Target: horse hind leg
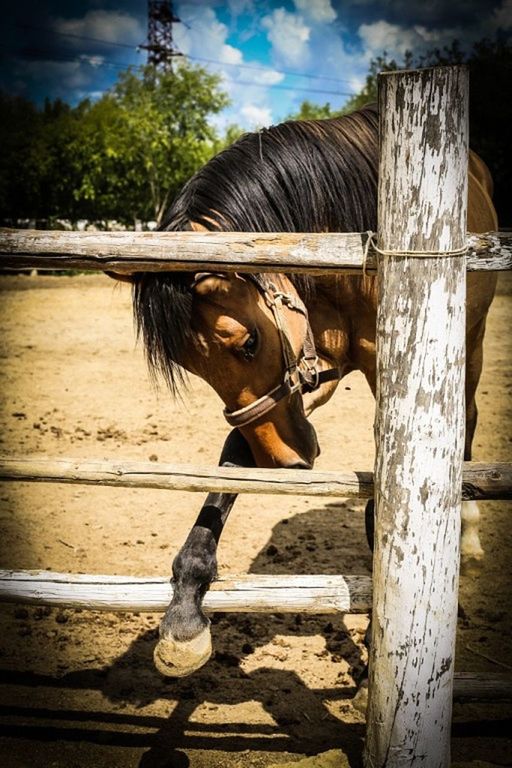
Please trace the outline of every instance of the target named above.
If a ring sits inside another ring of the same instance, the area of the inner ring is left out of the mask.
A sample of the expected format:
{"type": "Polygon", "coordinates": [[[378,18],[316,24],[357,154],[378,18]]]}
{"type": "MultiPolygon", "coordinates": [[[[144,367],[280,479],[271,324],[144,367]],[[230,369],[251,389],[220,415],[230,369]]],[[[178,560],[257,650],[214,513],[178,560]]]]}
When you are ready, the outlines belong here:
{"type": "MultiPolygon", "coordinates": [[[[464,454],[464,461],[472,461],[472,446],[477,423],[478,412],[475,400],[475,395],[482,369],[483,359],[483,341],[485,330],[485,318],[468,334],[467,343],[466,388],[466,424],[464,454]]],[[[461,573],[470,574],[478,566],[484,555],[484,551],[481,545],[479,534],[480,511],[477,502],[472,500],[462,502],[461,521],[461,573]]]]}
{"type": "Polygon", "coordinates": [[[479,534],[480,512],[477,501],[472,500],[462,502],[462,508],[461,521],[462,525],[461,534],[461,570],[465,575],[475,568],[483,558],[485,553],[481,545],[479,534]]]}
{"type": "MultiPolygon", "coordinates": [[[[160,638],[154,650],[154,662],[159,672],[168,677],[182,677],[191,674],[207,662],[212,652],[210,622],[202,610],[202,599],[217,574],[216,550],[223,527],[238,495],[209,493],[192,529],[173,563],[173,597],[160,625],[160,638]]],[[[248,445],[237,430],[233,430],[226,440],[219,463],[224,466],[254,466],[254,461],[248,445]]]]}
{"type": "MultiPolygon", "coordinates": [[[[466,500],[462,502],[461,515],[461,573],[468,574],[477,568],[484,555],[484,551],[481,544],[479,534],[480,512],[478,504],[475,500],[466,500]]],[[[471,448],[477,420],[477,408],[474,397],[467,406],[466,423],[466,431],[464,461],[470,461],[472,454],[471,448]]]]}
{"type": "MultiPolygon", "coordinates": [[[[357,690],[351,702],[353,707],[362,714],[366,713],[368,705],[368,666],[366,666],[362,673],[356,681],[357,686],[357,690]]],[[[375,523],[374,517],[375,513],[375,503],[373,498],[368,500],[365,506],[365,530],[368,545],[373,555],[374,547],[375,523]]],[[[369,654],[371,643],[372,621],[372,615],[370,610],[369,615],[369,623],[366,630],[364,638],[364,644],[369,654]]]]}

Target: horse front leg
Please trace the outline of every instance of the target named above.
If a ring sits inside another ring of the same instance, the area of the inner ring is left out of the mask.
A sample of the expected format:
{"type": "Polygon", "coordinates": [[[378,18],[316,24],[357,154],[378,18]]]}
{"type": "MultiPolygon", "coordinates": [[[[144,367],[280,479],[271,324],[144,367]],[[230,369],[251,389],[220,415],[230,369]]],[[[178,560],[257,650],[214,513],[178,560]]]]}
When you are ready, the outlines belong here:
{"type": "MultiPolygon", "coordinates": [[[[202,610],[203,597],[217,574],[217,547],[223,528],[238,494],[218,493],[209,493],[183,546],[173,561],[173,597],[160,625],[160,638],[154,652],[154,661],[157,668],[162,674],[172,677],[182,677],[190,674],[205,664],[212,652],[210,622],[202,610]]],[[[255,463],[248,445],[236,428],[229,435],[224,445],[219,462],[220,466],[233,466],[254,467],[255,463]]]]}

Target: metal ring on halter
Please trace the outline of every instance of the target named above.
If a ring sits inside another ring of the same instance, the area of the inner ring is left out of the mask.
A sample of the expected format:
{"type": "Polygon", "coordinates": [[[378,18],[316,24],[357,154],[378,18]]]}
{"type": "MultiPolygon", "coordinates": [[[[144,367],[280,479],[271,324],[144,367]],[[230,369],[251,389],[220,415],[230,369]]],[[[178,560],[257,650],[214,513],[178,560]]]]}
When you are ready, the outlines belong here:
{"type": "Polygon", "coordinates": [[[308,392],[316,390],[320,384],[320,372],[317,367],[319,360],[316,354],[311,363],[311,358],[303,357],[299,363],[299,372],[303,381],[303,392],[306,388],[308,392]],[[302,371],[304,367],[306,371],[302,371]]]}

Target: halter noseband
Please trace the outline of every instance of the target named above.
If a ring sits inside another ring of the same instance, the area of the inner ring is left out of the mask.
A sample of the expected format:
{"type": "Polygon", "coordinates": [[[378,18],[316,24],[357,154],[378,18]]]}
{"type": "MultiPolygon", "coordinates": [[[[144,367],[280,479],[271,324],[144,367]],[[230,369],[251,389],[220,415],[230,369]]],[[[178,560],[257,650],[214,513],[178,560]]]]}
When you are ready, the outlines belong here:
{"type": "Polygon", "coordinates": [[[302,393],[314,391],[323,383],[341,378],[339,368],[334,368],[323,371],[318,371],[318,360],[307,310],[301,299],[279,291],[273,283],[265,284],[258,275],[248,274],[244,277],[250,280],[255,286],[272,312],[279,335],[285,370],[283,382],[249,405],[234,411],[229,411],[225,408],[223,412],[228,423],[234,427],[246,426],[266,414],[275,407],[280,400],[298,391],[302,393]],[[306,318],[307,330],[299,361],[295,356],[290,341],[284,316],[282,312],[283,305],[300,313],[306,318]]]}

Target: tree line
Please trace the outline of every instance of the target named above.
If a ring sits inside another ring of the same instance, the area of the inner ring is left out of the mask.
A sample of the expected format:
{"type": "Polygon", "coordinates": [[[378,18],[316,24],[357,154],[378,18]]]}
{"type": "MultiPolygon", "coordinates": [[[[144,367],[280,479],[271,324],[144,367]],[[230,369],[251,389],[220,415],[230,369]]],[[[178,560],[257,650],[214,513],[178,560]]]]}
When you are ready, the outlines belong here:
{"type": "Polygon", "coordinates": [[[130,225],[137,219],[159,221],[173,196],[191,175],[208,160],[218,148],[219,140],[208,119],[220,111],[228,104],[228,97],[219,89],[219,77],[201,68],[183,65],[174,73],[162,73],[149,66],[137,71],[130,69],[121,73],[115,86],[96,101],[84,100],[74,108],[59,100],[46,102],[41,110],[24,98],[0,94],[0,141],[4,150],[0,156],[0,218],[11,219],[23,217],[48,219],[56,218],[100,220],[114,219],[130,225]]]}
{"type": "MultiPolygon", "coordinates": [[[[191,175],[211,157],[244,132],[235,124],[221,136],[212,126],[211,118],[227,106],[230,100],[222,90],[220,78],[201,67],[183,63],[171,73],[161,73],[150,67],[122,72],[113,88],[96,101],[86,100],[73,107],[59,100],[46,102],[41,109],[22,97],[0,93],[0,220],[14,222],[21,218],[44,219],[49,227],[55,219],[106,221],[114,219],[129,226],[137,219],[159,221],[175,195],[191,175]]],[[[466,62],[470,69],[470,144],[489,165],[495,184],[495,200],[501,226],[512,226],[510,141],[512,72],[512,46],[506,38],[476,42],[469,53],[464,53],[456,41],[449,47],[419,56],[407,53],[401,62],[384,55],[372,60],[364,87],[339,110],[333,110],[329,103],[319,105],[306,101],[287,119],[322,119],[347,113],[377,98],[377,72],[395,69],[466,62]]]]}

